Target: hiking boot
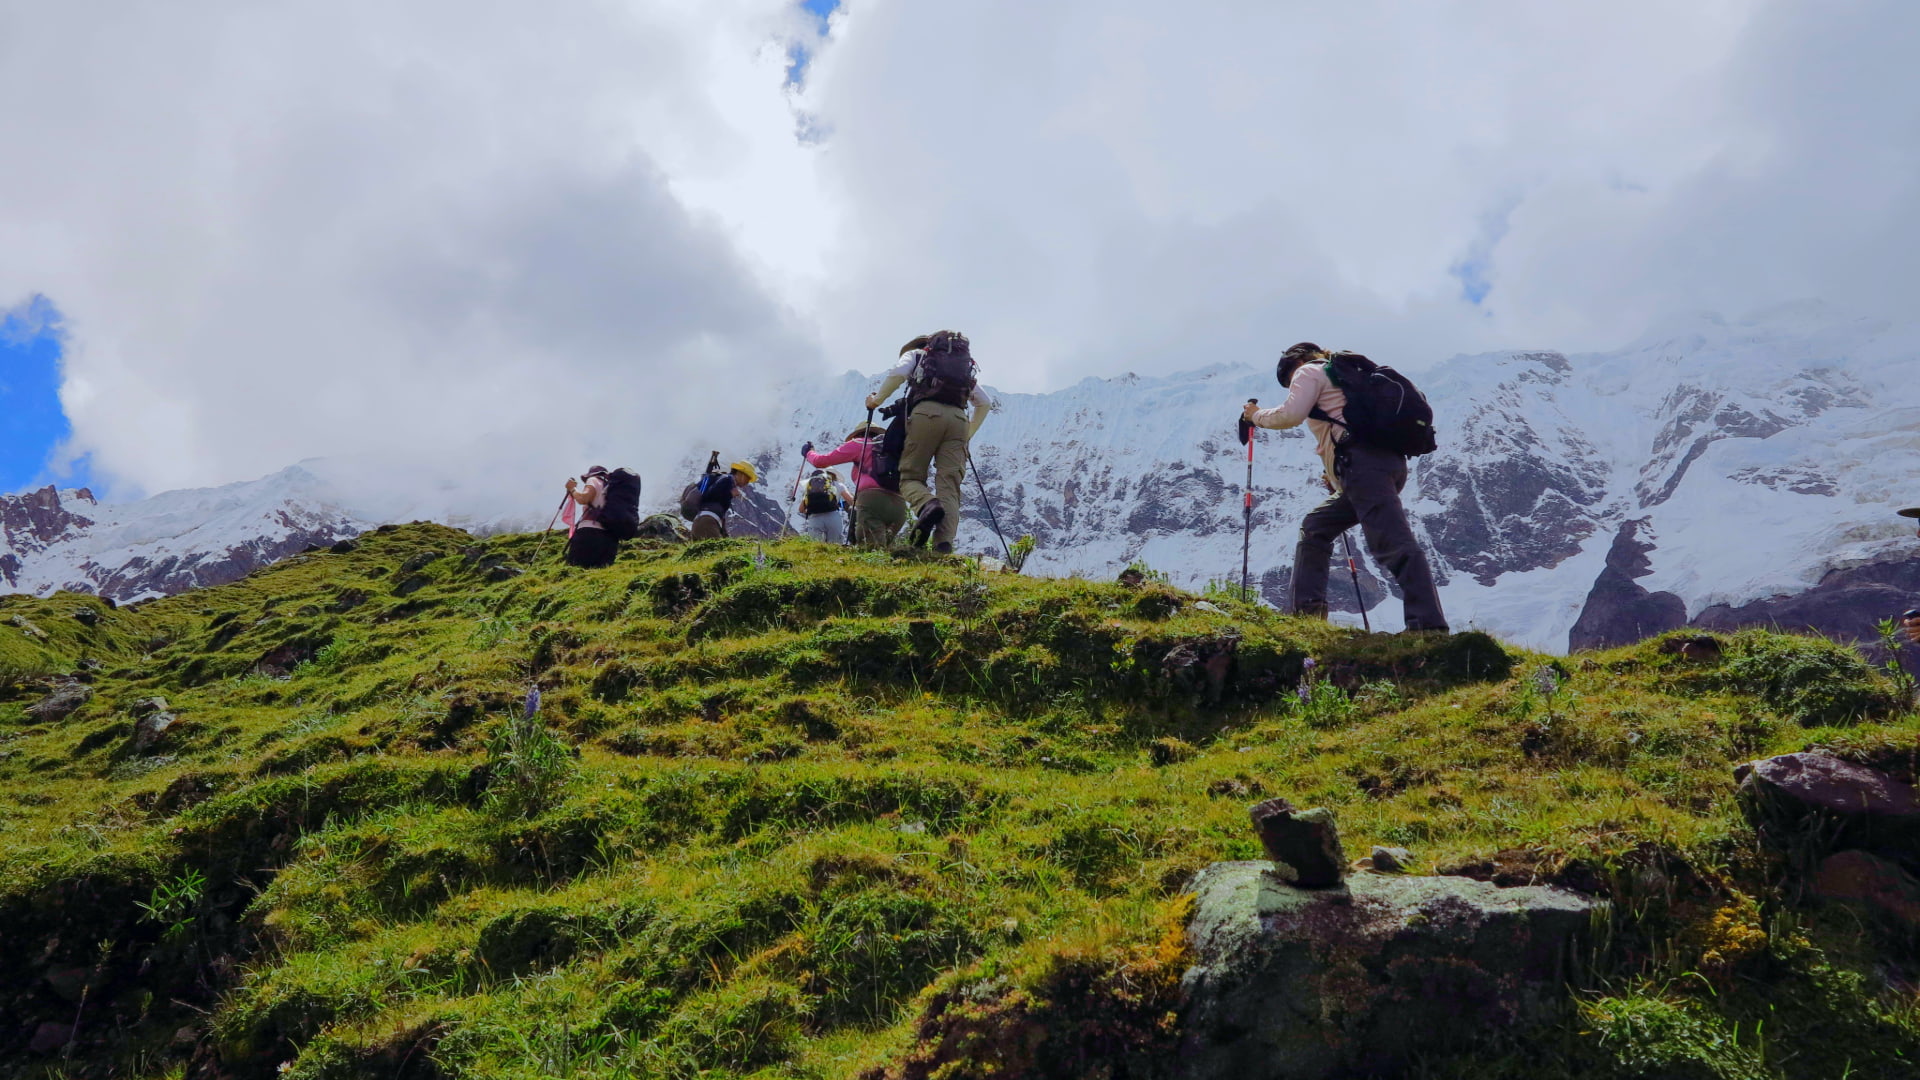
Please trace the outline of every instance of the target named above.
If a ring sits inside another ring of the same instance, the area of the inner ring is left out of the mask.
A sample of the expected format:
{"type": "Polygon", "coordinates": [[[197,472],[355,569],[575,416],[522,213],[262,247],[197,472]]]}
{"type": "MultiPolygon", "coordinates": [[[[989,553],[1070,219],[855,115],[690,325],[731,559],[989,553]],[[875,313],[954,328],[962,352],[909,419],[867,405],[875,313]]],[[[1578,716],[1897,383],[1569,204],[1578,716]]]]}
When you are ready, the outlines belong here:
{"type": "Polygon", "coordinates": [[[917,548],[925,547],[931,535],[944,519],[946,512],[938,500],[930,500],[923,507],[917,516],[911,534],[910,545],[917,548]]]}
{"type": "Polygon", "coordinates": [[[942,541],[932,545],[932,550],[935,554],[944,555],[949,555],[953,554],[952,542],[942,541]]]}
{"type": "Polygon", "coordinates": [[[1449,628],[1445,626],[1438,627],[1411,627],[1400,632],[1400,636],[1413,637],[1440,637],[1449,636],[1451,632],[1449,628]]]}

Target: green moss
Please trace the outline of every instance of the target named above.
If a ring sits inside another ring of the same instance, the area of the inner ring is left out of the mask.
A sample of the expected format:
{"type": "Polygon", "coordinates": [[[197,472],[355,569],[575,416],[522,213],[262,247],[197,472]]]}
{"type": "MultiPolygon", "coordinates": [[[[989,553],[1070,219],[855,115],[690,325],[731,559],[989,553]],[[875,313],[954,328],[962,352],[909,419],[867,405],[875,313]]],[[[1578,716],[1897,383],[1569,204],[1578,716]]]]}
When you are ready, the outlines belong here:
{"type": "Polygon", "coordinates": [[[86,597],[0,598],[0,915],[17,943],[0,961],[16,1035],[0,1035],[0,1077],[39,1075],[22,1042],[39,1022],[71,1022],[72,1006],[44,987],[49,968],[97,970],[69,1075],[153,1074],[194,1061],[233,1077],[326,1076],[852,1076],[864,1071],[1145,1076],[1166,1065],[1181,959],[1167,920],[1185,879],[1210,860],[1256,856],[1245,805],[1269,794],[1336,809],[1349,846],[1411,845],[1420,864],[1571,881],[1610,892],[1623,912],[1614,962],[1586,1013],[1503,1059],[1499,1046],[1440,1075],[1742,1075],[1902,1075],[1915,1050],[1912,993],[1874,974],[1882,945],[1856,927],[1820,922],[1806,946],[1729,978],[1699,965],[1702,922],[1737,893],[1791,914],[1732,799],[1731,765],[1816,740],[1853,759],[1911,774],[1920,737],[1869,667],[1831,644],[1756,632],[1729,637],[1720,663],[1662,653],[1659,642],[1565,662],[1549,695],[1528,674],[1542,662],[1475,633],[1439,638],[1357,634],[1218,597],[1211,613],[1180,590],[986,574],[946,559],[863,554],[796,541],[629,545],[612,568],[575,572],[533,536],[475,537],[416,524],[287,561],[232,585],[115,610],[86,597]],[[33,724],[25,709],[84,661],[96,695],[66,722],[33,724]],[[134,702],[158,694],[179,720],[148,753],[127,748],[134,702]],[[193,874],[205,885],[182,917],[148,918],[157,896],[193,874]],[[537,724],[508,739],[530,683],[544,692],[537,724]],[[1295,697],[1309,658],[1317,661],[1307,704],[1295,697]],[[1799,723],[1854,725],[1808,736],[1799,723]]]}

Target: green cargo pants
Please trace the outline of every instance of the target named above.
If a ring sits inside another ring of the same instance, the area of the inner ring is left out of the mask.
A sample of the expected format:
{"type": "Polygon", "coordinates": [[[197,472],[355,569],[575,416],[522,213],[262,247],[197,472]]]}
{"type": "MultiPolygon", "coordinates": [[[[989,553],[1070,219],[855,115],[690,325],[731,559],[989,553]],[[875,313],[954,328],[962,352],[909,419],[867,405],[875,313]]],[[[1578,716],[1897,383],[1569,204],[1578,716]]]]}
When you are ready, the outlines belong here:
{"type": "Polygon", "coordinates": [[[860,492],[856,498],[856,543],[863,548],[885,548],[891,546],[906,521],[907,509],[905,501],[900,495],[877,488],[869,488],[860,492]]]}
{"type": "Polygon", "coordinates": [[[952,541],[959,524],[962,486],[968,449],[969,423],[966,408],[932,401],[918,403],[908,418],[900,465],[901,492],[917,517],[928,501],[937,498],[945,511],[945,517],[929,539],[932,544],[952,541]],[[927,481],[930,465],[935,475],[934,486],[930,489],[927,481]]]}

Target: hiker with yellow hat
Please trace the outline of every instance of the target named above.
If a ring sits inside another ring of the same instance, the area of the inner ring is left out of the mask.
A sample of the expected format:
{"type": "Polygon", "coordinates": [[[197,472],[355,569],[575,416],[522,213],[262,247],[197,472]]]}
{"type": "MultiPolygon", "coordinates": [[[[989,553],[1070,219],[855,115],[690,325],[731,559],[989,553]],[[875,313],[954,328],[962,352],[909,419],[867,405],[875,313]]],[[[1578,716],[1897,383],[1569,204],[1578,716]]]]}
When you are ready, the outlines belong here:
{"type": "Polygon", "coordinates": [[[876,452],[886,430],[869,423],[863,423],[852,431],[841,446],[831,451],[816,452],[811,441],[802,448],[807,463],[819,469],[839,464],[851,464],[854,470],[855,486],[854,509],[855,541],[860,547],[885,548],[892,544],[906,522],[907,504],[897,488],[897,474],[888,477],[877,467],[876,452]]]}
{"type": "Polygon", "coordinates": [[[744,461],[734,461],[725,475],[711,477],[698,494],[698,507],[691,526],[691,537],[696,540],[720,538],[728,535],[726,520],[735,494],[757,480],[757,472],[751,463],[744,461]]]}

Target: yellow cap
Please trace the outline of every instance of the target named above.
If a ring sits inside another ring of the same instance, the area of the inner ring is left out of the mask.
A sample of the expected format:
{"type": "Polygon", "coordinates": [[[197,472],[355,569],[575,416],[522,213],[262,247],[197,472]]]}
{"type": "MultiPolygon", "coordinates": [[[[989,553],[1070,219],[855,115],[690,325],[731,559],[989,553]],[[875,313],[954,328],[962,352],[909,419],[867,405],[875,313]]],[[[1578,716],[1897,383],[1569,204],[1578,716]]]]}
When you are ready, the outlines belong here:
{"type": "Polygon", "coordinates": [[[752,464],[744,461],[734,461],[730,467],[730,471],[735,471],[744,474],[750,483],[757,482],[757,474],[752,464]]]}

